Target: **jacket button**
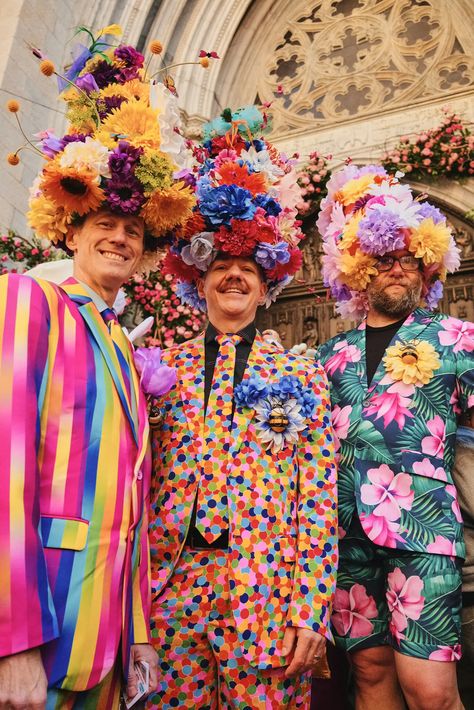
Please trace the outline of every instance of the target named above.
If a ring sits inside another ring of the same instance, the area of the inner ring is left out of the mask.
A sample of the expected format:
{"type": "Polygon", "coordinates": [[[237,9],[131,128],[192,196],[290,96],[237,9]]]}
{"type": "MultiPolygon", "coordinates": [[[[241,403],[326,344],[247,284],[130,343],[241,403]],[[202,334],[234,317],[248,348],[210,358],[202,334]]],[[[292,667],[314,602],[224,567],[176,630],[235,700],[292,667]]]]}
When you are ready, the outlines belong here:
{"type": "Polygon", "coordinates": [[[370,397],[366,398],[362,403],[363,407],[365,407],[369,405],[371,401],[370,397]]]}
{"type": "Polygon", "coordinates": [[[138,471],[136,478],[139,480],[141,480],[143,477],[143,475],[141,471],[138,471]]]}

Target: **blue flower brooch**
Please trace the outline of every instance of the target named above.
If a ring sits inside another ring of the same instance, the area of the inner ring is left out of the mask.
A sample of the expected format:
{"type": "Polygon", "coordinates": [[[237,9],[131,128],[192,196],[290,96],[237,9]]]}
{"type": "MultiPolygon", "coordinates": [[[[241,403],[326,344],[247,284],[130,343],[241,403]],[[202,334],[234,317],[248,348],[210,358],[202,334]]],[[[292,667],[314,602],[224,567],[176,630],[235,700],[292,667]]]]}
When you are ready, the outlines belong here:
{"type": "Polygon", "coordinates": [[[313,415],[317,402],[315,395],[310,390],[305,390],[299,378],[293,375],[287,375],[282,377],[276,382],[268,384],[258,375],[254,375],[242,381],[234,390],[234,397],[237,406],[254,408],[256,422],[257,436],[272,452],[277,453],[286,446],[297,443],[299,433],[307,427],[307,419],[313,415]]]}

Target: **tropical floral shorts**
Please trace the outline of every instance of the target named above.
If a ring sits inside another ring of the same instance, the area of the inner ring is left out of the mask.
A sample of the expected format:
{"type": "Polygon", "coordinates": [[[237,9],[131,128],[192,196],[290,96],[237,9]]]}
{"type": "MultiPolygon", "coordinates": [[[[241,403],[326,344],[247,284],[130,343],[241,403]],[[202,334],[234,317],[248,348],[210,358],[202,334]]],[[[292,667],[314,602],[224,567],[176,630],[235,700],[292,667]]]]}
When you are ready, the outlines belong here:
{"type": "Polygon", "coordinates": [[[377,546],[366,537],[357,518],[340,543],[340,562],[332,623],[337,645],[350,652],[387,644],[404,655],[438,661],[457,661],[461,655],[460,637],[461,633],[461,559],[447,556],[396,550],[377,546]]]}

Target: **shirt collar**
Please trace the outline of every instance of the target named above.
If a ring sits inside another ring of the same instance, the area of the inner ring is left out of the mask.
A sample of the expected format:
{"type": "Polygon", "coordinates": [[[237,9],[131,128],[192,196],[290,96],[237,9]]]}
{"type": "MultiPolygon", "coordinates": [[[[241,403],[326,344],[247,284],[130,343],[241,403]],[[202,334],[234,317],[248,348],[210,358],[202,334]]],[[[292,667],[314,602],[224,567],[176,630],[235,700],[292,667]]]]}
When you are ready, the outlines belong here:
{"type": "MultiPolygon", "coordinates": [[[[252,345],[255,338],[256,332],[256,328],[254,320],[242,329],[236,333],[241,336],[249,345],[252,345]]],[[[205,340],[206,344],[215,341],[216,336],[219,332],[213,325],[210,321],[207,327],[205,335],[205,340]]]]}
{"type": "Polygon", "coordinates": [[[107,303],[103,300],[101,296],[95,292],[92,288],[83,282],[76,279],[84,289],[90,297],[92,301],[97,308],[100,313],[106,309],[110,308],[107,303]]]}

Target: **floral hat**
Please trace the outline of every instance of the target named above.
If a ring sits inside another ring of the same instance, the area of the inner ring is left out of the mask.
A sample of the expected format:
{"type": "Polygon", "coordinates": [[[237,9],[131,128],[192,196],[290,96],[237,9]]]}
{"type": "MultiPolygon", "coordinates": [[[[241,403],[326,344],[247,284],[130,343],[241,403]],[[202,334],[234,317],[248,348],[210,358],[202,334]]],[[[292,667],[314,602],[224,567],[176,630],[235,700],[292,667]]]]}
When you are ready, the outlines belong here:
{"type": "MultiPolygon", "coordinates": [[[[77,32],[88,36],[88,45],[77,45],[74,61],[61,75],[39,49],[32,48],[34,55],[41,61],[40,70],[45,76],[57,75],[61,98],[66,102],[68,126],[64,136],[56,136],[49,129],[37,134],[36,145],[27,139],[27,146],[42,154],[45,163],[32,188],[28,216],[30,225],[40,237],[46,237],[59,246],[63,245],[70,225],[90,212],[102,208],[123,214],[140,216],[145,222],[146,233],[153,238],[159,238],[188,220],[196,200],[192,189],[174,175],[182,163],[183,139],[179,132],[179,113],[174,85],[164,66],[153,74],[150,61],[163,50],[159,41],[151,42],[149,48],[151,55],[145,67],[145,57],[134,48],[114,41],[121,33],[120,27],[112,25],[102,29],[96,36],[82,26],[77,32]],[[164,83],[157,82],[157,76],[164,78],[164,83]]],[[[11,165],[18,164],[21,148],[7,158],[11,165]]],[[[17,101],[10,101],[7,108],[16,115],[20,107],[17,101]]],[[[156,249],[151,239],[146,239],[151,251],[156,249]]],[[[207,59],[195,63],[208,66],[207,59]]]]}
{"type": "Polygon", "coordinates": [[[447,274],[456,270],[460,264],[459,251],[444,216],[438,209],[422,198],[414,198],[409,186],[398,181],[403,174],[389,175],[383,167],[371,165],[360,167],[350,164],[332,175],[327,185],[329,194],[322,200],[317,225],[323,240],[323,280],[336,300],[339,313],[344,317],[356,319],[364,317],[367,310],[366,289],[372,278],[377,275],[377,257],[399,249],[406,249],[422,261],[424,305],[431,310],[436,306],[442,295],[447,274]]]}
{"type": "Polygon", "coordinates": [[[296,160],[283,155],[263,137],[268,125],[268,116],[254,105],[232,112],[228,108],[220,116],[203,127],[203,143],[193,148],[195,170],[181,171],[186,183],[193,186],[197,199],[192,216],[184,226],[176,230],[164,263],[164,271],[177,277],[180,281],[177,292],[183,302],[206,311],[205,303],[197,294],[196,280],[204,275],[218,253],[236,257],[252,257],[261,268],[268,286],[267,307],[292,279],[302,264],[302,255],[298,244],[303,236],[297,216],[296,204],[300,199],[300,188],[297,183],[296,160]]]}

